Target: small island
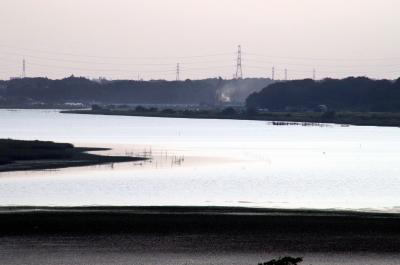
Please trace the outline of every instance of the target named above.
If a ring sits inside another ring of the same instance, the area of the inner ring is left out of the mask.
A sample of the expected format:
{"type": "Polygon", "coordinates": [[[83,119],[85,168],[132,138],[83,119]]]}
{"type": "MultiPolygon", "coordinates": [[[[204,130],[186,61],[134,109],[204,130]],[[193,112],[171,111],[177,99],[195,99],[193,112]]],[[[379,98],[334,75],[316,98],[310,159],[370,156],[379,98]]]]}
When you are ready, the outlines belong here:
{"type": "Polygon", "coordinates": [[[90,151],[104,151],[110,149],[104,148],[97,148],[75,147],[71,144],[67,143],[58,143],[47,141],[28,141],[8,139],[0,139],[0,172],[12,171],[33,170],[58,169],[61,168],[85,166],[124,162],[131,162],[145,160],[147,158],[124,156],[106,156],[87,153],[90,151]]]}

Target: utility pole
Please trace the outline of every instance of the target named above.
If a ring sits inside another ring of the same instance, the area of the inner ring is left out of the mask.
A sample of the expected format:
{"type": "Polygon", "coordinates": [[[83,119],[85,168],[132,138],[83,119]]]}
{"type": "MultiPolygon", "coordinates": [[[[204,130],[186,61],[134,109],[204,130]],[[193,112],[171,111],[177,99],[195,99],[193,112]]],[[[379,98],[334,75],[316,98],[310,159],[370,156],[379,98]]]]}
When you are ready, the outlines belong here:
{"type": "Polygon", "coordinates": [[[236,76],[235,74],[236,79],[241,79],[243,78],[242,65],[242,60],[241,45],[238,45],[237,61],[236,66],[236,76]]]}
{"type": "Polygon", "coordinates": [[[25,78],[26,76],[26,64],[25,59],[23,59],[22,64],[22,73],[21,78],[25,78]]]}
{"type": "Polygon", "coordinates": [[[176,70],[176,81],[179,81],[180,79],[180,67],[179,63],[177,63],[176,70]]]}

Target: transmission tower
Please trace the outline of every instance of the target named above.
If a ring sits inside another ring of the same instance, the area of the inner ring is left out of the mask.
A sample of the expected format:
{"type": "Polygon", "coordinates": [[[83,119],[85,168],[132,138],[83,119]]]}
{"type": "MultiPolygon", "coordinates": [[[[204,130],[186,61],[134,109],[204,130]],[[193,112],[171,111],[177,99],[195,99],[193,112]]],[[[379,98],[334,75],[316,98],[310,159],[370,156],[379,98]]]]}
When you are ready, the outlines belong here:
{"type": "Polygon", "coordinates": [[[236,79],[241,79],[243,78],[242,65],[242,60],[241,45],[239,45],[238,48],[237,58],[236,71],[236,76],[235,74],[236,79]]]}
{"type": "Polygon", "coordinates": [[[284,76],[286,82],[288,79],[288,71],[285,67],[284,72],[284,76]]]}
{"type": "Polygon", "coordinates": [[[275,80],[275,68],[273,65],[272,69],[272,73],[271,78],[273,80],[275,80]]]}
{"type": "Polygon", "coordinates": [[[316,80],[316,71],[317,70],[313,69],[313,80],[316,80]]]}
{"type": "Polygon", "coordinates": [[[179,63],[177,63],[176,70],[176,81],[179,81],[180,79],[180,67],[179,63]]]}
{"type": "Polygon", "coordinates": [[[22,73],[21,78],[25,78],[26,76],[26,64],[25,59],[23,59],[22,64],[22,73]]]}

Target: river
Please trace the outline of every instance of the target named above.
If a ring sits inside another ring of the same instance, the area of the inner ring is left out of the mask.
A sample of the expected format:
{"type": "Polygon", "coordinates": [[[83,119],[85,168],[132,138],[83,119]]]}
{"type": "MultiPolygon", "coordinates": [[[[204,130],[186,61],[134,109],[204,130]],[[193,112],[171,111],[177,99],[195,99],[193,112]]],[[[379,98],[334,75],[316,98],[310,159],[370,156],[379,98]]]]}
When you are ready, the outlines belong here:
{"type": "Polygon", "coordinates": [[[78,146],[112,147],[108,154],[147,156],[153,158],[148,162],[130,163],[55,170],[0,173],[0,205],[80,206],[85,205],[203,205],[291,208],[337,209],[369,211],[400,212],[400,128],[328,125],[322,126],[304,126],[298,125],[278,126],[262,121],[181,119],[163,118],[62,114],[55,110],[0,110],[0,138],[33,139],[72,143],[78,146]]]}

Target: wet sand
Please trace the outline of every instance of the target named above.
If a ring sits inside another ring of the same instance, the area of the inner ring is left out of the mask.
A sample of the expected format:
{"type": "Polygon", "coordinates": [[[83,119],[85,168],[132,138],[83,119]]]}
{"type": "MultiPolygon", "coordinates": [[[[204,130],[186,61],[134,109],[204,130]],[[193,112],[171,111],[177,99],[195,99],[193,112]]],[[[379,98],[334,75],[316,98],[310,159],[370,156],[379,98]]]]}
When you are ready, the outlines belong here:
{"type": "Polygon", "coordinates": [[[305,210],[282,210],[220,207],[79,207],[69,208],[1,207],[0,212],[0,259],[7,264],[193,264],[253,264],[283,255],[304,256],[306,264],[396,264],[400,257],[400,214],[305,210]]]}

